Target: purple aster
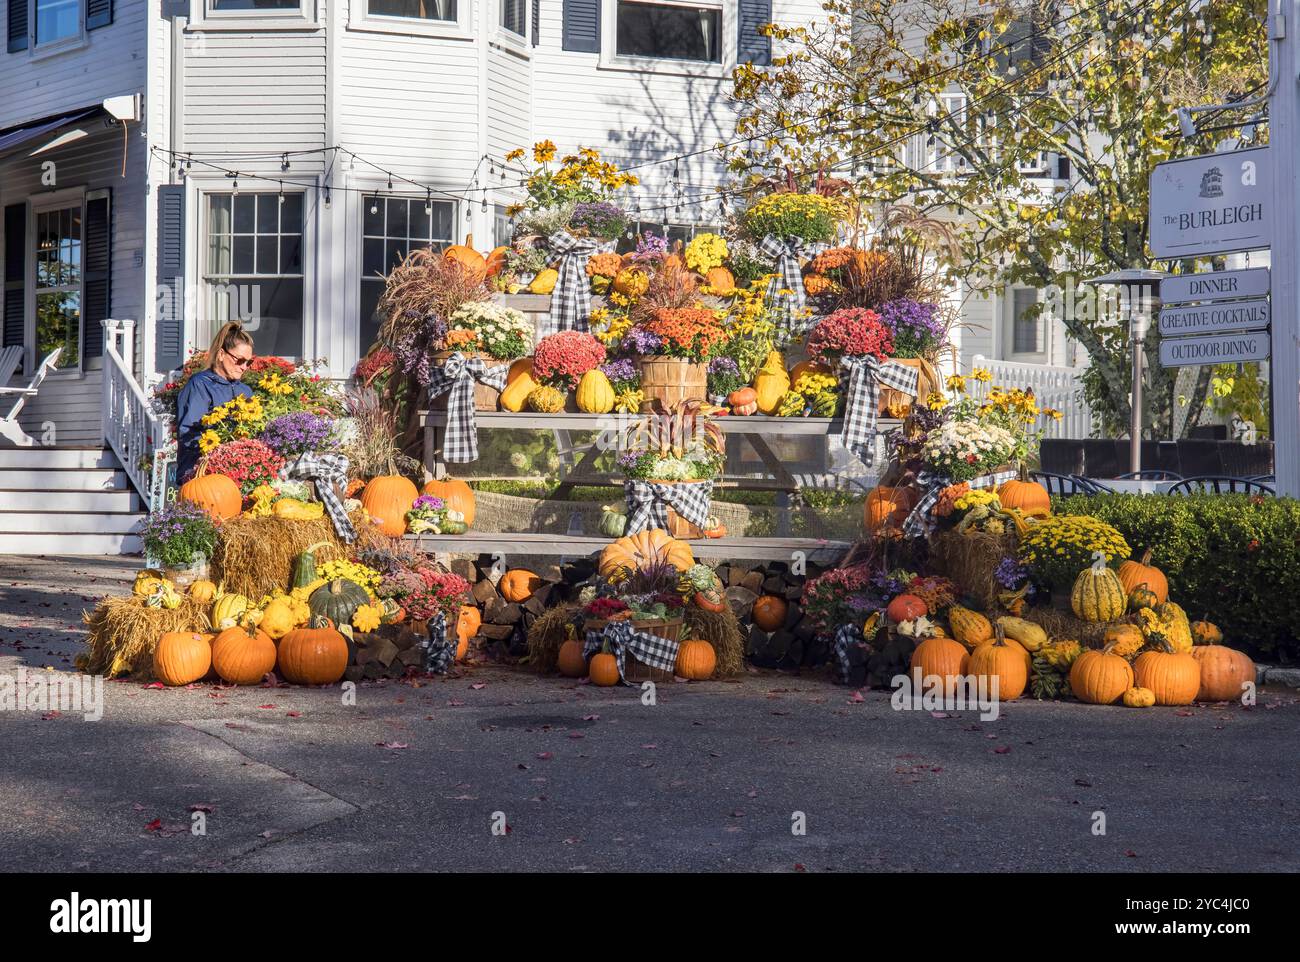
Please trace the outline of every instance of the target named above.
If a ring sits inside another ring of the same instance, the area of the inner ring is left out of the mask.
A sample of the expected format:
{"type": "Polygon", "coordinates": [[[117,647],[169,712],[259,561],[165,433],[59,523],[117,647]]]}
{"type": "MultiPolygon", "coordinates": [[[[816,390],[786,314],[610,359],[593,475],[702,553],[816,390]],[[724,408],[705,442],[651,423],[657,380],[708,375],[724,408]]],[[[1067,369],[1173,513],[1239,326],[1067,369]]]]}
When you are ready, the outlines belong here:
{"type": "Polygon", "coordinates": [[[331,425],[330,420],[309,412],[302,411],[280,416],[268,423],[262,434],[262,441],[283,458],[288,459],[297,457],[305,453],[318,450],[325,444],[330,435],[331,425]]]}
{"type": "Polygon", "coordinates": [[[600,365],[600,371],[613,383],[636,379],[637,373],[634,362],[628,358],[623,358],[600,365]]]}
{"type": "Polygon", "coordinates": [[[724,374],[739,375],[739,369],[735,360],[729,357],[721,356],[712,360],[709,365],[708,372],[711,374],[724,374]]]}
{"type": "Polygon", "coordinates": [[[623,210],[616,205],[606,201],[577,203],[570,218],[570,226],[575,229],[585,230],[593,236],[601,238],[615,238],[623,232],[627,225],[627,216],[623,210]]]}
{"type": "Polygon", "coordinates": [[[882,323],[891,331],[896,357],[913,357],[927,354],[946,342],[946,326],[939,313],[939,305],[920,301],[909,298],[899,298],[888,302],[878,308],[882,323]]]}
{"type": "Polygon", "coordinates": [[[640,327],[633,327],[622,337],[621,347],[639,355],[655,354],[662,349],[663,343],[658,336],[640,327]]]}

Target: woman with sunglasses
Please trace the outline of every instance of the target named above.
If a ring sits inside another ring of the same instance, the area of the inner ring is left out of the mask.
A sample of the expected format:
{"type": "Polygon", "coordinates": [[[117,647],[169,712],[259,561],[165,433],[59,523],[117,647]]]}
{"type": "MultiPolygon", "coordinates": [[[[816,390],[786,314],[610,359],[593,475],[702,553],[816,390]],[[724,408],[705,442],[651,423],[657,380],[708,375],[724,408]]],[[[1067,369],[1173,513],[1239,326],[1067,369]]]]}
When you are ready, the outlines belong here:
{"type": "Polygon", "coordinates": [[[251,396],[253,392],[241,379],[254,358],[253,339],[238,322],[231,321],[222,326],[215,336],[208,354],[208,368],[194,373],[180,393],[177,404],[178,433],[177,480],[181,484],[193,473],[200,456],[198,442],[204,428],[201,422],[204,416],[237,396],[251,396]]]}

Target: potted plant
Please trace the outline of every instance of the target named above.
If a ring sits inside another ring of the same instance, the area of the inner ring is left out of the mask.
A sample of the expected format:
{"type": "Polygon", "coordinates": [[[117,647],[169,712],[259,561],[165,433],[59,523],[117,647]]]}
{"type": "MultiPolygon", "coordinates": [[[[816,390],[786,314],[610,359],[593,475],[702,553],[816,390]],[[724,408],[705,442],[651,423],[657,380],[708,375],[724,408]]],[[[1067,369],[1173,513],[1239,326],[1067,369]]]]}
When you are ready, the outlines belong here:
{"type": "Polygon", "coordinates": [[[528,404],[531,409],[544,413],[556,413],[564,409],[569,396],[577,387],[584,374],[600,367],[606,361],[606,349],[593,335],[583,332],[567,330],[548,335],[538,343],[533,360],[532,377],[540,385],[528,397],[528,404]]]}
{"type": "MultiPolygon", "coordinates": [[[[681,574],[671,562],[661,562],[632,570],[624,579],[612,580],[597,575],[579,594],[580,614],[584,632],[601,632],[612,621],[628,621],[634,631],[650,634],[675,642],[680,640],[687,600],[680,590],[681,574]]],[[[630,652],[625,654],[625,678],[630,681],[648,680],[663,681],[671,680],[672,672],[643,665],[630,652]]]]}
{"type": "MultiPolygon", "coordinates": [[[[722,472],[725,461],[725,439],[720,429],[704,411],[702,402],[693,400],[684,402],[642,419],[628,430],[623,440],[623,451],[616,464],[626,478],[668,485],[695,484],[716,479],[722,472]]],[[[696,539],[706,537],[705,529],[684,519],[669,507],[668,514],[668,533],[677,539],[696,539]]]]}
{"type": "Polygon", "coordinates": [[[179,501],[147,516],[141,530],[146,555],[150,560],[150,567],[158,566],[164,569],[165,577],[178,586],[183,586],[208,577],[208,562],[216,544],[216,529],[210,516],[201,506],[187,501],[179,501]]]}

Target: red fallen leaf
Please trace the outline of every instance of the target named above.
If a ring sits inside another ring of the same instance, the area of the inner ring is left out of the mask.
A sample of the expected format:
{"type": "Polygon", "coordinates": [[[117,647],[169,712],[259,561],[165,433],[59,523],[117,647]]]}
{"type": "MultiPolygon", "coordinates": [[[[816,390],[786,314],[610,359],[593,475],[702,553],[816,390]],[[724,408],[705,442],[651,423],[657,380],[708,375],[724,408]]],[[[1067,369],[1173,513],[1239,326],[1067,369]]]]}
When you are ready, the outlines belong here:
{"type": "Polygon", "coordinates": [[[409,748],[409,744],[393,741],[395,742],[383,742],[375,743],[376,747],[380,747],[392,750],[400,750],[409,748]]]}
{"type": "Polygon", "coordinates": [[[459,707],[465,704],[463,701],[455,700],[450,700],[446,703],[450,706],[455,707],[459,707]]]}
{"type": "Polygon", "coordinates": [[[758,796],[758,792],[756,791],[751,791],[747,793],[747,798],[755,798],[758,796]]]}
{"type": "Polygon", "coordinates": [[[721,753],[714,751],[710,751],[709,755],[714,758],[718,758],[722,757],[721,753]]]}
{"type": "Polygon", "coordinates": [[[802,873],[806,872],[805,866],[801,863],[795,863],[794,868],[796,872],[802,873]]]}
{"type": "Polygon", "coordinates": [[[578,837],[570,837],[562,840],[562,844],[570,845],[579,843],[582,840],[578,837]]]}
{"type": "Polygon", "coordinates": [[[993,749],[993,752],[997,754],[1007,754],[1011,752],[1010,746],[1000,746],[993,749]]]}
{"type": "Polygon", "coordinates": [[[146,810],[144,806],[138,803],[133,803],[133,810],[138,812],[146,810]]]}
{"type": "Polygon", "coordinates": [[[301,713],[296,711],[290,711],[286,713],[286,717],[301,717],[301,713]]]}
{"type": "Polygon", "coordinates": [[[526,771],[531,769],[527,764],[522,763],[517,763],[517,769],[526,771]]]}
{"type": "Polygon", "coordinates": [[[850,700],[853,703],[860,703],[865,701],[864,697],[860,691],[855,691],[852,696],[850,700]]]}
{"type": "Polygon", "coordinates": [[[945,718],[951,717],[948,713],[940,711],[930,711],[931,717],[940,719],[945,718]]]}
{"type": "Polygon", "coordinates": [[[260,705],[257,707],[260,709],[273,709],[278,706],[272,703],[260,705]]]}
{"type": "Polygon", "coordinates": [[[569,732],[568,737],[571,739],[581,739],[585,737],[583,733],[574,731],[576,732],[569,732]]]}
{"type": "Polygon", "coordinates": [[[166,687],[160,682],[151,682],[140,687],[147,689],[163,689],[166,687]]]}
{"type": "Polygon", "coordinates": [[[641,745],[641,749],[651,750],[656,749],[658,745],[652,744],[645,744],[641,745]]]}
{"type": "Polygon", "coordinates": [[[939,766],[934,766],[930,768],[930,772],[937,773],[941,773],[943,770],[943,768],[939,766]]]}
{"type": "Polygon", "coordinates": [[[475,683],[468,686],[473,690],[480,690],[486,687],[486,683],[475,683]]]}
{"type": "Polygon", "coordinates": [[[1091,782],[1081,778],[1077,778],[1073,780],[1075,785],[1081,787],[1093,787],[1091,782]]]}
{"type": "Polygon", "coordinates": [[[214,809],[212,805],[208,803],[197,803],[192,805],[188,806],[187,811],[196,812],[212,813],[214,809]]]}
{"type": "Polygon", "coordinates": [[[1191,711],[1185,710],[1180,710],[1174,713],[1178,716],[1187,717],[1192,717],[1195,713],[1191,711]]]}
{"type": "Polygon", "coordinates": [[[536,758],[543,760],[550,760],[553,758],[553,754],[550,752],[541,752],[536,754],[536,758]]]}
{"type": "Polygon", "coordinates": [[[41,715],[42,720],[52,720],[61,717],[61,712],[57,710],[52,710],[44,713],[41,715]]]}
{"type": "Polygon", "coordinates": [[[599,720],[600,716],[599,714],[590,714],[583,716],[582,720],[587,721],[595,721],[599,720]]]}
{"type": "Polygon", "coordinates": [[[267,830],[259,834],[259,838],[260,837],[268,839],[274,836],[274,832],[270,830],[267,830]]]}
{"type": "Polygon", "coordinates": [[[1136,852],[1132,850],[1126,850],[1125,853],[1126,857],[1134,858],[1138,857],[1136,852]]]}
{"type": "Polygon", "coordinates": [[[742,810],[735,810],[730,813],[730,817],[737,818],[745,817],[745,812],[742,810]]]}
{"type": "Polygon", "coordinates": [[[152,832],[160,831],[162,827],[162,822],[161,818],[156,818],[145,825],[146,830],[152,832]]]}
{"type": "Polygon", "coordinates": [[[988,734],[985,738],[992,740],[997,738],[999,736],[996,734],[988,734]]]}

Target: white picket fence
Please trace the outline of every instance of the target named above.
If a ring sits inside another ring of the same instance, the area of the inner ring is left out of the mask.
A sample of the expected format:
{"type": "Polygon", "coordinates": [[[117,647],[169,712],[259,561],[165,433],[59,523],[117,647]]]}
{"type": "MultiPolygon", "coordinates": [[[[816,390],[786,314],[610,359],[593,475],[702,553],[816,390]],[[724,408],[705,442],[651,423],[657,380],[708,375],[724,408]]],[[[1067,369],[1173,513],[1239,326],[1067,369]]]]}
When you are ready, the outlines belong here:
{"type": "Polygon", "coordinates": [[[992,374],[991,385],[1007,388],[1032,389],[1041,407],[1048,407],[1063,412],[1061,421],[1051,421],[1046,424],[1044,438],[1088,438],[1092,436],[1093,420],[1091,409],[1082,398],[1081,368],[1004,361],[975,355],[966,374],[975,368],[984,368],[992,374]]]}

